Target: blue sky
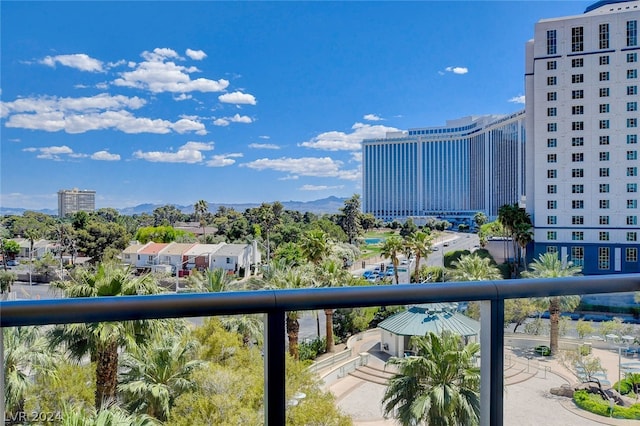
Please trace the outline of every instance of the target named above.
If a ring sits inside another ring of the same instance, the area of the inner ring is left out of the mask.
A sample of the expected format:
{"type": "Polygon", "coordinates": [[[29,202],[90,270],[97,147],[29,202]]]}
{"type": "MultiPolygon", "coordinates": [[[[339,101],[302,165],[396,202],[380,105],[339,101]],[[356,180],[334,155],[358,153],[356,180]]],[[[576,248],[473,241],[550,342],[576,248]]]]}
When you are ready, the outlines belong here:
{"type": "Polygon", "coordinates": [[[96,207],[124,208],[144,203],[189,205],[202,198],[213,203],[308,201],[330,196],[349,197],[361,190],[361,140],[381,136],[391,130],[444,125],[446,120],[481,114],[506,114],[523,109],[524,81],[524,46],[539,19],[581,14],[591,2],[576,1],[372,2],[59,2],[1,1],[1,28],[0,206],[32,209],[57,208],[57,190],[76,188],[97,190],[96,207]]]}

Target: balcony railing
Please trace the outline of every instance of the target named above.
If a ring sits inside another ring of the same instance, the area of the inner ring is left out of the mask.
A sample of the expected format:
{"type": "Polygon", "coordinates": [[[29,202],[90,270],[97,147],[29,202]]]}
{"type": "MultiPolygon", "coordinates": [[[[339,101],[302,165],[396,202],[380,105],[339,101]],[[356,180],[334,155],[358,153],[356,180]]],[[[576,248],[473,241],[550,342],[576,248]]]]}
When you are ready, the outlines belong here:
{"type": "MultiPolygon", "coordinates": [[[[481,368],[481,425],[503,425],[504,303],[505,299],[640,291],[640,273],[623,275],[592,276],[546,279],[528,279],[416,285],[398,285],[281,290],[193,294],[164,294],[160,295],[36,300],[2,302],[0,306],[0,327],[165,318],[192,317],[260,313],[266,314],[264,350],[265,376],[265,420],[267,425],[284,426],[286,405],[285,392],[285,312],[332,308],[399,305],[437,302],[482,301],[481,328],[482,361],[481,368]]],[[[0,358],[3,349],[0,343],[0,358]]]]}

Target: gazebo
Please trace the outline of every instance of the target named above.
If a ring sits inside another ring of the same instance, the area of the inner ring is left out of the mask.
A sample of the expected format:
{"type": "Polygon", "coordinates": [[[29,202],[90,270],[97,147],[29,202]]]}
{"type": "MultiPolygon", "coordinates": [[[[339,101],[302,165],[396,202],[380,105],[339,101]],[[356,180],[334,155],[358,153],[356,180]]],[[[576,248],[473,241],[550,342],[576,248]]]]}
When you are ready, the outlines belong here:
{"type": "Polygon", "coordinates": [[[439,335],[444,331],[450,331],[463,337],[466,344],[470,341],[477,341],[481,323],[464,315],[457,310],[457,304],[445,303],[410,305],[407,310],[392,316],[377,325],[381,330],[381,350],[393,356],[400,357],[411,352],[410,341],[411,336],[423,336],[431,332],[439,335]]]}

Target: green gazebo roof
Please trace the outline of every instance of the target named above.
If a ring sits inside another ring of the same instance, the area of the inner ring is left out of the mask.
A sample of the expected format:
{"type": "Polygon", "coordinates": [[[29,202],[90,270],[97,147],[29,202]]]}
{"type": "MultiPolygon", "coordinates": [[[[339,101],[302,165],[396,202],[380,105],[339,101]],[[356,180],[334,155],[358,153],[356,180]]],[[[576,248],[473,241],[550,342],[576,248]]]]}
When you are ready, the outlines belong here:
{"type": "Polygon", "coordinates": [[[479,335],[480,323],[458,312],[455,305],[444,303],[435,303],[433,304],[424,304],[411,306],[405,311],[392,316],[379,323],[378,327],[397,335],[410,336],[423,336],[430,332],[440,335],[445,330],[465,337],[479,335]]]}

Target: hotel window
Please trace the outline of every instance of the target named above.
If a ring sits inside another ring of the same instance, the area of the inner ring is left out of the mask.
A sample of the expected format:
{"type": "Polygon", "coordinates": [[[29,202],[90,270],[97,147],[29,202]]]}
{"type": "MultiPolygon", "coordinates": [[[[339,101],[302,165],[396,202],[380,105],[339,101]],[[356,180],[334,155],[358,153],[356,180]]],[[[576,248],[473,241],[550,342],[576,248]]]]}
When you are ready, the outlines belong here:
{"type": "Polygon", "coordinates": [[[609,97],[609,92],[610,94],[609,88],[600,88],[599,91],[599,96],[602,97],[609,97]]]}
{"type": "Polygon", "coordinates": [[[600,72],[599,75],[599,81],[608,81],[609,79],[609,72],[600,72]]]}
{"type": "Polygon", "coordinates": [[[572,130],[576,131],[583,130],[584,130],[584,122],[580,121],[576,121],[578,122],[572,122],[572,130]]]}
{"type": "Polygon", "coordinates": [[[584,153],[572,153],[572,162],[583,162],[584,160],[584,153]]]}
{"type": "Polygon", "coordinates": [[[637,20],[636,20],[627,21],[626,41],[628,47],[637,46],[637,20]]]}
{"type": "Polygon", "coordinates": [[[636,193],[638,184],[636,183],[627,183],[626,188],[627,188],[626,192],[629,193],[636,193]]]}
{"type": "Polygon", "coordinates": [[[638,175],[637,172],[637,167],[627,167],[626,175],[629,177],[633,177],[638,175]]]}
{"type": "Polygon", "coordinates": [[[626,240],[632,242],[633,242],[637,241],[637,232],[636,232],[631,231],[626,233],[626,240]]]}
{"type": "Polygon", "coordinates": [[[547,224],[549,225],[553,225],[557,224],[557,216],[547,216],[547,224]]]}
{"type": "Polygon", "coordinates": [[[558,251],[558,247],[556,246],[547,246],[546,251],[548,253],[557,253],[558,251]]]}
{"type": "Polygon", "coordinates": [[[556,101],[557,99],[557,92],[548,92],[547,95],[547,100],[550,101],[556,101]]]}
{"type": "Polygon", "coordinates": [[[599,247],[598,250],[598,269],[602,270],[606,270],[610,269],[610,259],[609,248],[607,247],[599,247]]]}
{"type": "Polygon", "coordinates": [[[602,177],[609,177],[609,168],[600,168],[599,171],[599,176],[602,177]]]}
{"type": "Polygon", "coordinates": [[[627,53],[626,60],[627,63],[633,63],[637,62],[637,53],[635,52],[631,52],[633,53],[627,53]]]}
{"type": "Polygon", "coordinates": [[[606,200],[599,200],[599,208],[602,209],[609,209],[610,207],[610,201],[605,199],[606,200]]]}
{"type": "Polygon", "coordinates": [[[601,104],[600,103],[599,108],[600,113],[609,113],[610,108],[609,104],[601,104]]]}
{"type": "Polygon", "coordinates": [[[609,24],[600,24],[599,27],[599,48],[602,49],[608,49],[609,47],[609,24]]]}
{"type": "Polygon", "coordinates": [[[575,178],[580,178],[584,177],[584,169],[580,169],[572,169],[572,177],[575,178]]]}
{"type": "Polygon", "coordinates": [[[627,144],[637,144],[637,135],[635,134],[629,134],[631,135],[627,135],[627,144]]]}
{"type": "Polygon", "coordinates": [[[627,79],[633,79],[637,78],[637,69],[631,69],[627,70],[627,79]]]}
{"type": "Polygon", "coordinates": [[[603,56],[599,56],[599,64],[602,65],[608,65],[609,63],[609,56],[607,55],[601,55],[603,56]]]}
{"type": "Polygon", "coordinates": [[[555,138],[548,138],[547,141],[547,145],[550,149],[551,148],[557,147],[557,139],[555,138]]]}
{"type": "Polygon", "coordinates": [[[609,241],[609,232],[605,231],[601,231],[600,233],[599,231],[599,241],[609,241]]]}
{"type": "Polygon", "coordinates": [[[572,99],[580,99],[584,98],[584,90],[572,90],[572,99]]]}
{"type": "Polygon", "coordinates": [[[557,77],[555,76],[550,76],[548,77],[547,78],[547,85],[552,86],[557,84],[557,77]]]}
{"type": "Polygon", "coordinates": [[[599,161],[609,161],[610,156],[609,152],[600,152],[599,155],[599,161]]]}
{"type": "Polygon", "coordinates": [[[637,123],[638,119],[636,118],[628,118],[627,121],[627,128],[633,128],[637,127],[637,123]]]}
{"type": "Polygon", "coordinates": [[[585,265],[584,264],[584,248],[579,246],[575,246],[571,248],[572,261],[574,265],[581,266],[585,265]]]}
{"type": "Polygon", "coordinates": [[[572,58],[571,64],[572,68],[579,68],[584,66],[584,62],[583,58],[574,58],[573,60],[572,58]]]}
{"type": "Polygon", "coordinates": [[[629,199],[631,200],[627,200],[627,208],[630,209],[636,209],[637,207],[637,199],[629,199]]]}
{"type": "Polygon", "coordinates": [[[557,232],[555,231],[547,231],[547,240],[548,240],[552,241],[557,239],[557,232]]]}
{"type": "Polygon", "coordinates": [[[572,193],[584,193],[584,185],[580,184],[576,184],[572,185],[572,193]]]}
{"type": "Polygon", "coordinates": [[[584,32],[583,27],[576,27],[572,28],[572,52],[579,52],[583,51],[584,45],[583,46],[584,40],[584,32]]]}
{"type": "Polygon", "coordinates": [[[572,225],[580,225],[584,224],[584,216],[572,216],[572,225]]]}
{"type": "Polygon", "coordinates": [[[584,144],[584,138],[582,137],[573,137],[572,140],[572,146],[583,146],[584,144]]]}
{"type": "Polygon", "coordinates": [[[629,150],[631,151],[627,151],[626,156],[627,160],[637,160],[637,151],[633,150],[629,150]]]}
{"type": "Polygon", "coordinates": [[[547,115],[551,117],[557,115],[557,108],[553,107],[549,107],[551,108],[547,108],[547,115]]]}
{"type": "Polygon", "coordinates": [[[573,74],[572,77],[572,83],[583,83],[584,81],[584,75],[582,74],[573,74]]]}
{"type": "Polygon", "coordinates": [[[634,247],[630,247],[626,248],[626,261],[629,262],[637,262],[638,260],[638,249],[634,247]]]}
{"type": "Polygon", "coordinates": [[[557,201],[555,200],[548,200],[547,203],[547,209],[551,210],[552,209],[556,209],[557,207],[557,201]]]}
{"type": "Polygon", "coordinates": [[[572,106],[572,114],[575,115],[580,115],[584,114],[584,106],[580,105],[576,106],[572,106]]]}
{"type": "Polygon", "coordinates": [[[601,215],[603,216],[599,216],[599,224],[602,225],[609,225],[609,216],[607,215],[601,215]]]}
{"type": "Polygon", "coordinates": [[[609,184],[600,184],[599,187],[599,192],[602,193],[609,193],[609,188],[610,190],[609,184]]]}
{"type": "Polygon", "coordinates": [[[557,52],[557,43],[556,30],[548,30],[546,36],[547,34],[547,54],[551,55],[552,54],[556,54],[557,52]]]}
{"type": "Polygon", "coordinates": [[[599,120],[599,128],[602,129],[608,129],[609,127],[609,120],[599,120]]]}
{"type": "Polygon", "coordinates": [[[555,185],[548,185],[547,188],[547,193],[549,194],[553,194],[557,193],[557,186],[555,185]]]}
{"type": "Polygon", "coordinates": [[[606,136],[600,136],[599,139],[599,144],[602,145],[609,145],[609,140],[610,142],[609,136],[605,135],[606,136]]]}
{"type": "Polygon", "coordinates": [[[551,169],[547,170],[547,176],[550,180],[551,179],[557,178],[557,170],[555,169],[551,169]]]}
{"type": "Polygon", "coordinates": [[[637,95],[638,91],[637,90],[637,86],[633,85],[631,86],[627,86],[627,95],[637,95]]]}
{"type": "Polygon", "coordinates": [[[627,216],[626,219],[626,224],[629,225],[636,225],[637,223],[637,216],[627,216]]]}
{"type": "Polygon", "coordinates": [[[628,112],[632,112],[637,111],[637,102],[635,101],[631,102],[627,102],[627,110],[628,112]]]}
{"type": "Polygon", "coordinates": [[[547,124],[548,130],[548,132],[556,132],[557,130],[557,123],[549,123],[547,124]]]}
{"type": "Polygon", "coordinates": [[[551,61],[547,61],[547,70],[555,70],[557,67],[557,62],[554,60],[549,60],[551,61]]]}
{"type": "Polygon", "coordinates": [[[584,200],[572,200],[572,209],[584,209],[584,200]]]}
{"type": "Polygon", "coordinates": [[[580,241],[584,240],[584,232],[582,231],[572,231],[572,240],[575,241],[580,241]]]}

